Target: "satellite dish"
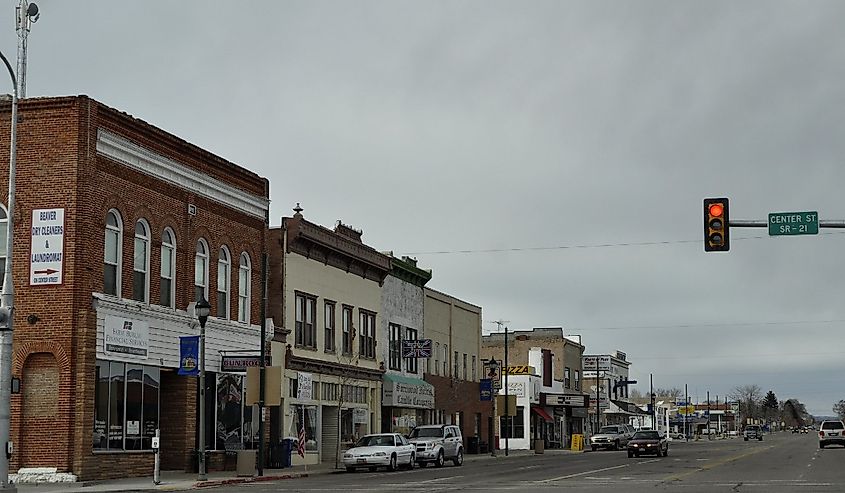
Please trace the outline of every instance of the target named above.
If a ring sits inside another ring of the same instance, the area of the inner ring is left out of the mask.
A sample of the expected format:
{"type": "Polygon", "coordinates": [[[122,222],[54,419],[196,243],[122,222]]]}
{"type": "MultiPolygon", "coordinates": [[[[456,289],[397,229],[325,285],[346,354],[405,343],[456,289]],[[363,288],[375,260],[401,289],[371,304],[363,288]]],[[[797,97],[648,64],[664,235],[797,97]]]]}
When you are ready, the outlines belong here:
{"type": "Polygon", "coordinates": [[[40,16],[38,6],[34,3],[29,3],[27,10],[27,16],[31,18],[32,18],[33,22],[37,21],[40,16]]]}

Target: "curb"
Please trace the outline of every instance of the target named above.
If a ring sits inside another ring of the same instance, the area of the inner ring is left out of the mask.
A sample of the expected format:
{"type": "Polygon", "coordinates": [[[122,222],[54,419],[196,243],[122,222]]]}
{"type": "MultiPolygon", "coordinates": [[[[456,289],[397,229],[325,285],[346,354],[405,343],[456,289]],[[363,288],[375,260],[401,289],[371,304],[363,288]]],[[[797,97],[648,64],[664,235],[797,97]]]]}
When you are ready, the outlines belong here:
{"type": "Polygon", "coordinates": [[[194,484],[193,489],[200,489],[217,487],[236,484],[254,483],[281,480],[302,478],[309,477],[309,473],[291,473],[293,474],[288,474],[268,476],[236,478],[198,482],[194,484]]]}

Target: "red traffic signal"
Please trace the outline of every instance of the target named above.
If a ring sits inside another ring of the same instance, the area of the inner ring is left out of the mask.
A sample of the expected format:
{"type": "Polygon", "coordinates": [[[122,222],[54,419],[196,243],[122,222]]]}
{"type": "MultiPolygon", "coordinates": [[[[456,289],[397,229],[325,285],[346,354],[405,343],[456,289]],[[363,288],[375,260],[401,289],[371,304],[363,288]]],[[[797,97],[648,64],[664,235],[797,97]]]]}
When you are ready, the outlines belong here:
{"type": "Polygon", "coordinates": [[[729,251],[730,246],[729,241],[729,202],[727,198],[708,198],[703,201],[704,209],[704,248],[706,252],[715,251],[729,251]]]}

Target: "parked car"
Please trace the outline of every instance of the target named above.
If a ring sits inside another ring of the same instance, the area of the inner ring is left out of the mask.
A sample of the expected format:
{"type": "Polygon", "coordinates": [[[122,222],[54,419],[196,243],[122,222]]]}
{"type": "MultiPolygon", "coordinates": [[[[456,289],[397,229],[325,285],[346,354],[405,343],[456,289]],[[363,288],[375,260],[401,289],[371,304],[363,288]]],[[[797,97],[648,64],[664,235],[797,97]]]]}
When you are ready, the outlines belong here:
{"type": "Polygon", "coordinates": [[[646,454],[654,454],[658,456],[668,456],[668,441],[666,436],[657,431],[638,431],[632,437],[627,444],[628,456],[629,458],[646,454]]]}
{"type": "Polygon", "coordinates": [[[599,448],[618,450],[627,445],[630,439],[633,435],[633,429],[630,425],[621,424],[619,425],[610,425],[602,427],[597,434],[593,435],[590,439],[591,450],[595,451],[599,448]]]}
{"type": "Polygon", "coordinates": [[[744,431],[743,435],[744,441],[748,441],[750,439],[756,439],[762,442],[763,438],[763,432],[762,428],[758,425],[747,425],[744,431]]]}
{"type": "Polygon", "coordinates": [[[348,472],[353,472],[358,468],[365,467],[374,472],[378,467],[385,467],[394,472],[401,464],[413,469],[415,462],[415,446],[400,434],[371,434],[360,438],[352,447],[343,453],[343,463],[348,472]]]}
{"type": "Polygon", "coordinates": [[[845,446],[845,425],[843,421],[835,420],[826,420],[821,423],[818,434],[819,436],[819,447],[824,449],[826,445],[835,444],[839,444],[845,446]]]}
{"type": "Polygon", "coordinates": [[[462,466],[464,455],[463,442],[460,429],[457,425],[425,425],[414,428],[409,435],[410,442],[415,445],[416,461],[423,467],[432,462],[436,467],[442,467],[446,460],[451,460],[455,466],[462,466]]]}

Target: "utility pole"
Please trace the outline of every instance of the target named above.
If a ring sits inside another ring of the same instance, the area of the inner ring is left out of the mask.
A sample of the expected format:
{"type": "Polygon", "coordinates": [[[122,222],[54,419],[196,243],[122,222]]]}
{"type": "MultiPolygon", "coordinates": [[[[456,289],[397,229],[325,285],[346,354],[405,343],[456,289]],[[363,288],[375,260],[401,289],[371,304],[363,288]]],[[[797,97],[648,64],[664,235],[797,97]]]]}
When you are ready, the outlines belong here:
{"type": "Polygon", "coordinates": [[[18,87],[18,92],[19,98],[26,98],[26,79],[27,57],[27,42],[28,34],[31,28],[31,24],[37,21],[40,17],[39,9],[37,5],[26,0],[20,0],[18,7],[16,9],[16,29],[18,37],[18,57],[17,61],[18,87]]]}
{"type": "Polygon", "coordinates": [[[653,375],[654,374],[650,373],[650,397],[651,409],[652,429],[657,431],[656,415],[655,406],[655,395],[653,389],[653,375]]]}
{"type": "Polygon", "coordinates": [[[0,447],[0,492],[13,493],[17,491],[16,487],[8,482],[9,465],[13,452],[13,447],[10,437],[10,415],[13,327],[14,303],[14,291],[12,275],[13,242],[15,210],[16,145],[17,135],[17,116],[18,96],[16,79],[10,64],[1,51],[0,55],[8,70],[13,84],[11,115],[9,179],[8,196],[7,235],[5,272],[0,300],[0,447]]]}
{"type": "Polygon", "coordinates": [[[710,398],[709,389],[706,394],[707,396],[707,430],[708,440],[712,440],[712,438],[710,432],[710,424],[711,420],[710,413],[710,398]]]}
{"type": "MultiPolygon", "coordinates": [[[[508,328],[507,324],[511,322],[500,319],[494,322],[497,326],[500,332],[504,326],[504,357],[503,368],[499,371],[504,373],[504,379],[505,399],[504,403],[505,429],[506,434],[503,433],[505,441],[505,456],[509,456],[509,439],[512,429],[509,411],[509,401],[508,360],[508,328]]],[[[495,455],[495,447],[499,444],[494,444],[494,457],[495,455]]]]}
{"type": "Polygon", "coordinates": [[[685,383],[685,391],[686,413],[684,416],[684,429],[685,441],[688,442],[689,440],[688,428],[689,412],[689,400],[688,387],[685,383]]]}

